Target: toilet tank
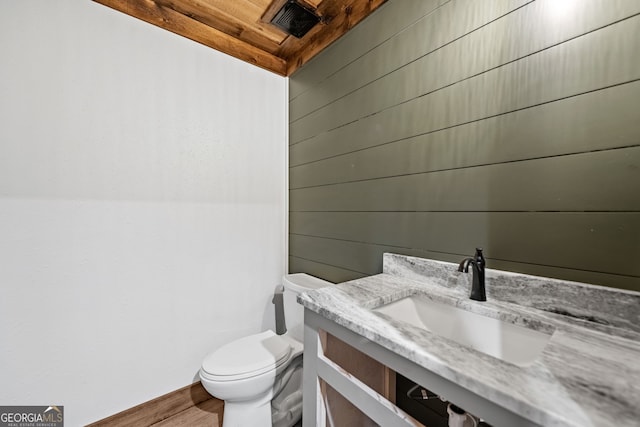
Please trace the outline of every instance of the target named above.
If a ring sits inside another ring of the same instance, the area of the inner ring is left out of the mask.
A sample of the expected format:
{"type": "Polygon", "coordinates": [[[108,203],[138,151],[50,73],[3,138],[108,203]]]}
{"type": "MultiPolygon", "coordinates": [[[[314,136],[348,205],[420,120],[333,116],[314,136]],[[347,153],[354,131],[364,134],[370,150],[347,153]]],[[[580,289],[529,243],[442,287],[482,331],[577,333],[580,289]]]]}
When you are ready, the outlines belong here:
{"type": "Polygon", "coordinates": [[[286,335],[295,339],[302,343],[303,341],[304,307],[296,302],[298,294],[331,285],[332,283],[304,273],[297,273],[293,274],[284,275],[282,283],[284,287],[283,301],[285,317],[285,322],[287,330],[286,335]]]}

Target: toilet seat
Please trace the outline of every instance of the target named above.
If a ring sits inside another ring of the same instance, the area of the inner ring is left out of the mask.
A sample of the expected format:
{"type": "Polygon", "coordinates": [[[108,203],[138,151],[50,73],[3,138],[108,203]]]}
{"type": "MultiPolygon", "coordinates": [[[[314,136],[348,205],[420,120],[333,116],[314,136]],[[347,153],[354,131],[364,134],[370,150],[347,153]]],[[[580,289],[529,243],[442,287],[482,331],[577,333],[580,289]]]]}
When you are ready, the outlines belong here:
{"type": "Polygon", "coordinates": [[[277,369],[289,360],[292,350],[289,341],[277,335],[271,329],[260,333],[242,338],[225,345],[208,355],[203,362],[201,372],[209,379],[213,381],[235,381],[258,376],[277,369]]]}

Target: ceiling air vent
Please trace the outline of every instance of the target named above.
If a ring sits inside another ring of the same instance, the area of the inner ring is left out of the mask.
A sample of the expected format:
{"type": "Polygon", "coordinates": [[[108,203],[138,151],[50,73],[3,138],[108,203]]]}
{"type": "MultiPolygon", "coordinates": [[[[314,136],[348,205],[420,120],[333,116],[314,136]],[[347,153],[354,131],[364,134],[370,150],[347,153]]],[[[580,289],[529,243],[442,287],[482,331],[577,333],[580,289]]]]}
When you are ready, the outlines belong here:
{"type": "Polygon", "coordinates": [[[297,38],[301,38],[314,26],[320,21],[320,18],[311,11],[301,5],[294,0],[288,0],[272,19],[271,23],[297,38]]]}

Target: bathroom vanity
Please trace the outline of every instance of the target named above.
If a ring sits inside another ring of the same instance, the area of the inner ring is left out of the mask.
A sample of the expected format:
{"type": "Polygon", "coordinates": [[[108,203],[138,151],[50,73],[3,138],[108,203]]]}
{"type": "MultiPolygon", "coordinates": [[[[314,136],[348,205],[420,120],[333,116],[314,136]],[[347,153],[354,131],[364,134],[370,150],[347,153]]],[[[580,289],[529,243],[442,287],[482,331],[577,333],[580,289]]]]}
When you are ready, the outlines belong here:
{"type": "Polygon", "coordinates": [[[299,295],[298,300],[305,308],[304,377],[304,399],[303,422],[305,426],[343,425],[357,418],[358,425],[422,425],[395,405],[393,378],[397,372],[497,427],[532,426],[638,426],[640,416],[640,293],[565,281],[492,270],[486,270],[487,302],[469,300],[470,274],[458,273],[456,264],[385,253],[383,263],[383,273],[299,295]]]}

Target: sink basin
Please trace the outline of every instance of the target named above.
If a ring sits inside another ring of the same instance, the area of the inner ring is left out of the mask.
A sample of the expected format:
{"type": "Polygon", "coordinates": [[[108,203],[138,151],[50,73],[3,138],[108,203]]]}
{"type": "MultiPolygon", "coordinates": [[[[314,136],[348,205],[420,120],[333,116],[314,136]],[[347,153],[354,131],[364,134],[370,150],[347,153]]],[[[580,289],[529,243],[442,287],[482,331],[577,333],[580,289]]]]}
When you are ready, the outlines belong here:
{"type": "Polygon", "coordinates": [[[551,337],[552,333],[538,331],[475,313],[447,304],[434,301],[422,294],[410,296],[374,309],[375,312],[384,314],[398,321],[404,322],[457,342],[494,357],[519,366],[527,366],[535,362],[551,337]]]}

